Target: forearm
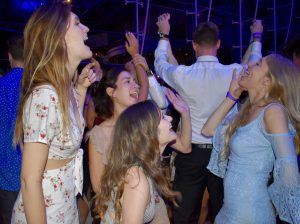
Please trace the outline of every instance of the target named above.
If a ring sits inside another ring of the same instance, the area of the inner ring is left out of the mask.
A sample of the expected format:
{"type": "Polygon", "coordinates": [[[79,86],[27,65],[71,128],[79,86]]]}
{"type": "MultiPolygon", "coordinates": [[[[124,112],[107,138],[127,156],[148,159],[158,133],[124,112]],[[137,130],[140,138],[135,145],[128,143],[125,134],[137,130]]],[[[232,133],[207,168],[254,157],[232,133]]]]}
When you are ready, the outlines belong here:
{"type": "Polygon", "coordinates": [[[43,194],[41,181],[35,181],[31,179],[27,178],[28,179],[22,180],[22,184],[21,188],[24,207],[27,223],[32,224],[38,223],[41,224],[46,224],[47,222],[46,215],[44,198],[43,194]]]}
{"type": "Polygon", "coordinates": [[[187,153],[191,152],[191,141],[192,133],[191,124],[190,115],[189,111],[186,111],[181,114],[181,129],[180,134],[177,138],[175,144],[172,145],[173,148],[183,153],[187,153]]]}
{"type": "Polygon", "coordinates": [[[139,93],[139,101],[143,101],[147,99],[148,95],[149,87],[149,81],[147,75],[147,74],[144,68],[143,68],[140,64],[135,66],[137,77],[138,82],[140,86],[139,93]]]}
{"type": "Polygon", "coordinates": [[[213,136],[215,131],[215,130],[227,114],[234,105],[235,103],[236,102],[228,98],[226,98],[221,104],[214,112],[209,118],[206,122],[201,131],[202,134],[208,137],[209,136],[213,136]]]}
{"type": "Polygon", "coordinates": [[[170,43],[169,41],[168,54],[168,62],[171,64],[178,65],[178,62],[176,58],[174,57],[170,43]]]}
{"type": "Polygon", "coordinates": [[[87,88],[80,85],[77,85],[76,88],[77,95],[78,99],[79,105],[81,112],[83,112],[84,104],[87,91],[87,88]]]}
{"type": "Polygon", "coordinates": [[[192,133],[191,122],[190,115],[189,111],[188,111],[181,114],[181,129],[180,138],[182,146],[184,150],[184,151],[181,152],[187,153],[191,152],[191,143],[192,133]]]}

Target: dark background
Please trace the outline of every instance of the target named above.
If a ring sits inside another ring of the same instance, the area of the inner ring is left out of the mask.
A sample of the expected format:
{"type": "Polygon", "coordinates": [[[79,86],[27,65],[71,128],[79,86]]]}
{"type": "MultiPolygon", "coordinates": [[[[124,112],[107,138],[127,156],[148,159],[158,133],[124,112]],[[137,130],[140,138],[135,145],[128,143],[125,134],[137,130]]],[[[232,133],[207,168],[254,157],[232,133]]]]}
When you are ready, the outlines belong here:
{"type": "MultiPolygon", "coordinates": [[[[122,63],[121,57],[124,52],[122,46],[124,43],[124,32],[129,31],[136,32],[136,0],[72,0],[73,10],[79,17],[82,23],[88,26],[90,29],[88,42],[98,59],[103,63],[122,63]],[[119,46],[116,52],[117,56],[112,56],[113,48],[119,46]]],[[[243,51],[247,48],[250,38],[249,26],[254,18],[257,4],[257,19],[262,19],[264,27],[263,40],[263,56],[272,52],[280,53],[286,42],[300,33],[300,1],[284,0],[276,0],[276,15],[277,31],[274,33],[274,22],[273,17],[274,0],[242,0],[243,47],[243,51]]],[[[195,60],[190,41],[195,24],[195,16],[190,12],[195,12],[195,0],[149,0],[148,21],[145,30],[145,38],[143,51],[143,55],[147,57],[150,67],[153,63],[153,54],[158,41],[157,28],[155,24],[157,17],[164,12],[169,12],[171,15],[171,28],[170,39],[174,53],[180,63],[190,64],[195,60]]],[[[221,48],[218,54],[220,61],[226,64],[240,61],[239,36],[239,24],[234,22],[239,22],[239,0],[213,0],[210,16],[210,20],[214,22],[219,26],[221,34],[221,48]]],[[[39,5],[52,2],[48,0],[0,0],[0,68],[7,71],[6,40],[13,35],[22,34],[23,29],[29,16],[39,5]]],[[[139,0],[138,14],[139,28],[140,34],[142,34],[144,28],[147,5],[148,0],[139,0]]],[[[208,16],[209,0],[198,0],[198,23],[207,20],[208,16]]],[[[142,45],[142,35],[139,34],[140,45],[142,45]]]]}

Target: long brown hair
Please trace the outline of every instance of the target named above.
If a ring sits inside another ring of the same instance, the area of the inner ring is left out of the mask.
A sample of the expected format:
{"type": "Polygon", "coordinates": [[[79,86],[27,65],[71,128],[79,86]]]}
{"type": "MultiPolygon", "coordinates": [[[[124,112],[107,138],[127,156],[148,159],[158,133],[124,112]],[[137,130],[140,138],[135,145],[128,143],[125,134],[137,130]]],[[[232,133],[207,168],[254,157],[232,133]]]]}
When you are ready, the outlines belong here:
{"type": "MultiPolygon", "coordinates": [[[[300,72],[299,68],[288,59],[282,56],[275,54],[271,54],[266,57],[266,62],[268,66],[268,73],[266,74],[272,81],[272,85],[270,91],[266,97],[266,104],[273,102],[279,102],[287,108],[288,115],[290,120],[292,124],[296,129],[296,133],[294,141],[297,154],[299,151],[300,125],[300,72]]],[[[227,158],[230,152],[229,145],[229,140],[231,136],[235,133],[236,129],[245,123],[246,118],[249,114],[249,112],[251,105],[249,99],[248,99],[241,108],[238,114],[229,126],[226,132],[225,139],[225,148],[224,153],[222,156],[223,158],[227,158]]]]}
{"type": "Polygon", "coordinates": [[[17,117],[15,131],[14,144],[22,143],[23,131],[22,124],[23,108],[26,101],[34,89],[38,86],[44,84],[51,84],[55,89],[59,98],[60,106],[62,114],[63,126],[65,130],[69,124],[69,115],[68,110],[71,91],[72,80],[67,69],[68,59],[68,54],[65,39],[65,35],[67,31],[71,13],[71,9],[70,5],[63,3],[52,3],[54,4],[40,6],[31,16],[26,25],[24,32],[24,71],[17,117]]]}
{"type": "Polygon", "coordinates": [[[174,202],[176,197],[178,194],[172,191],[169,183],[163,173],[160,161],[160,156],[158,136],[158,127],[161,115],[158,106],[152,101],[149,100],[140,102],[129,107],[121,114],[116,123],[113,141],[108,164],[105,168],[104,174],[101,180],[101,185],[99,190],[96,195],[95,201],[97,214],[98,212],[102,219],[107,209],[107,201],[114,201],[115,215],[115,223],[119,223],[121,218],[121,198],[123,193],[125,181],[125,176],[128,170],[133,166],[140,166],[143,170],[145,175],[153,179],[157,191],[168,199],[174,202]],[[115,193],[114,199],[112,194],[113,190],[115,193]]]}

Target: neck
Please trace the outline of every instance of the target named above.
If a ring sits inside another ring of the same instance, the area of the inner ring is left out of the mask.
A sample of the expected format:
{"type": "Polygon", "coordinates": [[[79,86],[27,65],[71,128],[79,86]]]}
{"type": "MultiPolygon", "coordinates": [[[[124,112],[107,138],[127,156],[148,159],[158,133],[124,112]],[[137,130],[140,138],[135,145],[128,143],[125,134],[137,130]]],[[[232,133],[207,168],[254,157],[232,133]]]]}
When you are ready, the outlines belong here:
{"type": "Polygon", "coordinates": [[[18,68],[16,67],[23,68],[24,67],[24,63],[20,61],[14,61],[12,62],[11,63],[11,68],[18,68]]]}
{"type": "Polygon", "coordinates": [[[262,106],[266,104],[265,95],[265,94],[262,90],[261,92],[253,93],[249,93],[249,98],[251,106],[262,106]]]}
{"type": "Polygon", "coordinates": [[[114,103],[114,108],[113,117],[112,115],[111,119],[116,121],[120,115],[126,108],[123,106],[122,106],[119,104],[114,103]]]}
{"type": "Polygon", "coordinates": [[[73,79],[74,76],[77,70],[77,68],[80,63],[80,61],[75,63],[74,62],[69,64],[68,68],[69,74],[71,79],[73,79]]]}
{"type": "Polygon", "coordinates": [[[215,56],[216,58],[217,54],[217,50],[216,50],[213,48],[204,48],[200,49],[197,53],[196,51],[196,55],[197,57],[202,56],[215,56]]]}

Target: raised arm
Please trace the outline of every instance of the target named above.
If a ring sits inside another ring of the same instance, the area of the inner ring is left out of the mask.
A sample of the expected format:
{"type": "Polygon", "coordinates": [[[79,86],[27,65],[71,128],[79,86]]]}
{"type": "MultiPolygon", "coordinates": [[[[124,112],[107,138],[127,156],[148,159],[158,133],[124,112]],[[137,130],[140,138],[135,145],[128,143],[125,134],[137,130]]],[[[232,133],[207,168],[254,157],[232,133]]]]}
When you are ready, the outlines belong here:
{"type": "Polygon", "coordinates": [[[263,29],[263,28],[262,24],[260,20],[255,20],[251,26],[250,27],[251,34],[250,43],[244,55],[242,60],[242,64],[246,64],[255,62],[259,60],[262,56],[261,51],[261,40],[263,29]]]}
{"type": "MultiPolygon", "coordinates": [[[[230,87],[225,99],[208,119],[202,129],[201,132],[204,136],[213,136],[215,131],[215,130],[227,114],[237,101],[240,96],[242,92],[242,90],[239,85],[238,82],[237,73],[236,75],[236,70],[234,70],[230,87]]],[[[241,71],[244,72],[244,70],[241,71]]]]}
{"type": "Polygon", "coordinates": [[[187,104],[181,99],[179,95],[175,95],[172,91],[168,89],[167,92],[167,96],[170,101],[173,105],[176,110],[180,113],[181,117],[181,129],[180,133],[177,138],[175,143],[171,145],[173,148],[183,153],[187,153],[191,152],[191,139],[192,133],[190,115],[189,108],[187,104]]]}
{"type": "Polygon", "coordinates": [[[81,73],[78,77],[77,81],[76,82],[76,89],[78,96],[79,105],[81,110],[81,112],[83,112],[84,104],[87,91],[87,88],[94,82],[101,79],[102,75],[102,70],[96,67],[101,65],[95,60],[92,60],[92,62],[88,64],[83,68],[81,73]],[[101,75],[100,77],[100,73],[101,71],[101,75]]]}
{"type": "MultiPolygon", "coordinates": [[[[139,101],[143,101],[147,99],[148,95],[149,87],[149,83],[145,68],[139,63],[137,63],[136,65],[135,63],[135,67],[138,83],[140,85],[139,96],[139,101]]],[[[127,32],[125,35],[127,40],[125,44],[125,47],[127,51],[131,56],[134,59],[139,56],[139,50],[138,41],[135,36],[131,32],[127,32]]]]}
{"type": "Polygon", "coordinates": [[[158,45],[155,51],[155,56],[154,65],[156,73],[164,80],[167,84],[176,89],[177,84],[181,82],[183,78],[182,72],[178,69],[176,69],[180,66],[184,66],[182,65],[178,65],[178,63],[176,59],[173,55],[170,43],[169,42],[170,25],[169,20],[171,15],[167,13],[163,13],[165,14],[160,15],[156,24],[158,28],[158,33],[160,33],[160,39],[158,43],[158,45]]]}

